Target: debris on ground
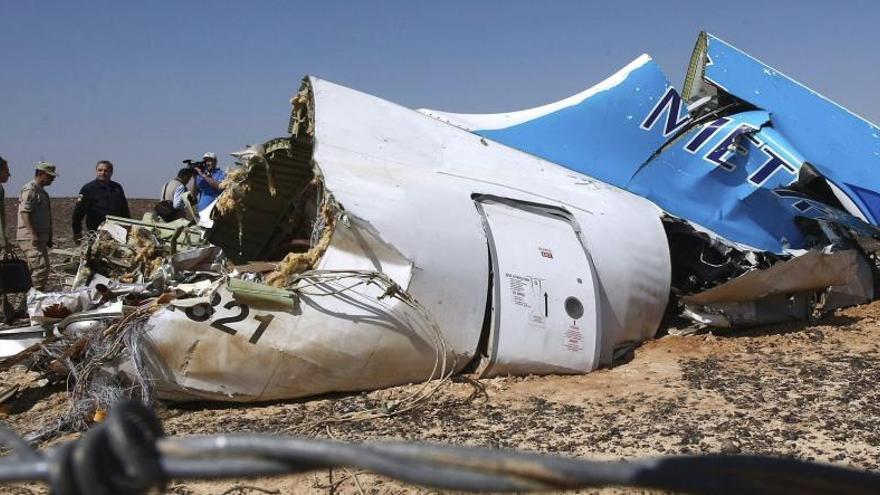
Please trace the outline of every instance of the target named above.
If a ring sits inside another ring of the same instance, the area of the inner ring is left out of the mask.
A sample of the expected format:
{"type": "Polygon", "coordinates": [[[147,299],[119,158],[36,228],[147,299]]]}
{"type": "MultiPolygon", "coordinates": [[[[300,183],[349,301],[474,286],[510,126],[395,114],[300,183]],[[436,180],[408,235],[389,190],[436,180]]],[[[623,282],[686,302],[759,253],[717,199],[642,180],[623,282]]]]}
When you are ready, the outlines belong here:
{"type": "MultiPolygon", "coordinates": [[[[224,194],[196,221],[110,218],[75,250],[62,251],[65,286],[49,292],[30,291],[26,298],[28,324],[0,331],[0,372],[23,366],[48,384],[69,383],[67,413],[31,433],[31,441],[82,428],[123,396],[142,400],[254,402],[373,390],[410,383],[422,384],[404,396],[332,416],[340,422],[390,416],[420,408],[457,374],[485,378],[538,374],[582,374],[627,360],[638,345],[678,325],[726,331],[789,321],[810,321],[841,308],[867,303],[875,299],[880,245],[880,184],[853,182],[877,161],[876,143],[863,134],[880,130],[705,32],[698,38],[683,95],[678,93],[647,55],[639,58],[606,81],[568,100],[526,111],[488,116],[412,110],[314,77],[306,78],[294,99],[289,134],[235,153],[239,166],[227,174],[224,194]],[[828,156],[826,148],[848,142],[846,156],[828,156]],[[753,98],[749,84],[764,91],[753,98]]],[[[0,390],[4,403],[25,391],[20,387],[0,390]]]]}

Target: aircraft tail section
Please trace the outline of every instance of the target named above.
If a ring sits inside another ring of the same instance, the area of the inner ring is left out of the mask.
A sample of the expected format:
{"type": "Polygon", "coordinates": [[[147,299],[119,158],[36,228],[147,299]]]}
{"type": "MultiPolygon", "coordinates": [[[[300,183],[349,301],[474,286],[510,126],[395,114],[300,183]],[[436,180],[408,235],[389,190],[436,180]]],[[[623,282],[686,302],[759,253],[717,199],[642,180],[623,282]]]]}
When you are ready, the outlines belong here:
{"type": "Polygon", "coordinates": [[[647,55],[642,55],[603,82],[563,100],[540,107],[515,112],[496,114],[458,114],[422,109],[423,113],[493,140],[623,188],[642,164],[669,139],[690,122],[690,115],[680,96],[656,63],[647,55]]]}

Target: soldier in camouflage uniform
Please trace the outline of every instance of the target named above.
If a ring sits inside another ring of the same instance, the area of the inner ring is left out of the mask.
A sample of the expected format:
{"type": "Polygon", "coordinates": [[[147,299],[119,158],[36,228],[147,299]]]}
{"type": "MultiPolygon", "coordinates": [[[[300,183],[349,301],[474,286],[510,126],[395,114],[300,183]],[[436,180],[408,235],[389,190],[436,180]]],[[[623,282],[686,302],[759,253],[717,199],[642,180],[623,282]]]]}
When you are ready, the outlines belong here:
{"type": "Polygon", "coordinates": [[[49,262],[48,249],[53,246],[53,237],[50,199],[44,188],[52,183],[57,175],[55,165],[45,162],[41,162],[36,165],[35,178],[22,187],[18,211],[18,223],[17,238],[20,248],[25,254],[31,273],[34,288],[41,291],[45,291],[49,272],[49,262]]]}

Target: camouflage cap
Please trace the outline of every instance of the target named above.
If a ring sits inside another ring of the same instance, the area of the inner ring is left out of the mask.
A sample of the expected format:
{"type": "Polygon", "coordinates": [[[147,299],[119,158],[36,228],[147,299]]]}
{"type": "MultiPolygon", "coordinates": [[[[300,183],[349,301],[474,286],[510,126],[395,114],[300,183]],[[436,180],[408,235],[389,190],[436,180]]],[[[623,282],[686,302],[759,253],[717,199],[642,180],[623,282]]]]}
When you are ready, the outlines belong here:
{"type": "Polygon", "coordinates": [[[42,171],[57,178],[58,174],[56,171],[56,166],[49,162],[40,162],[36,164],[36,171],[42,171]]]}

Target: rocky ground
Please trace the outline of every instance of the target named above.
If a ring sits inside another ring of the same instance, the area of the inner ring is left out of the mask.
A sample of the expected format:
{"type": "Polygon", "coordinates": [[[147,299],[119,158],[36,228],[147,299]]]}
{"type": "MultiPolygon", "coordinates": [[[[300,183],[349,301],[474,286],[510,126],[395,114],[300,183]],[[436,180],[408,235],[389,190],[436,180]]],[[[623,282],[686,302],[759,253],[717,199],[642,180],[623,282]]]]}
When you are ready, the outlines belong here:
{"type": "MultiPolygon", "coordinates": [[[[404,439],[521,449],[594,459],[618,459],[684,453],[750,453],[792,457],[880,471],[880,307],[878,303],[844,310],[813,323],[791,323],[732,333],[665,336],[640,347],[629,363],[587,375],[461,380],[445,385],[416,411],[390,418],[305,429],[305,435],[351,440],[404,439]]],[[[188,435],[227,432],[266,432],[303,435],[303,425],[345,411],[371,407],[414,390],[411,386],[364,393],[306,400],[243,405],[213,403],[167,404],[160,411],[168,435],[188,435]]],[[[314,474],[268,479],[172,483],[170,494],[344,493],[424,493],[429,492],[366,473],[325,470],[314,474]]],[[[65,410],[65,384],[41,385],[32,374],[16,370],[0,374],[0,384],[18,383],[32,388],[2,408],[3,421],[22,434],[53,420],[65,410]]],[[[36,483],[4,488],[11,493],[44,493],[46,488],[36,483]]],[[[51,443],[74,437],[70,434],[51,443]]]]}

